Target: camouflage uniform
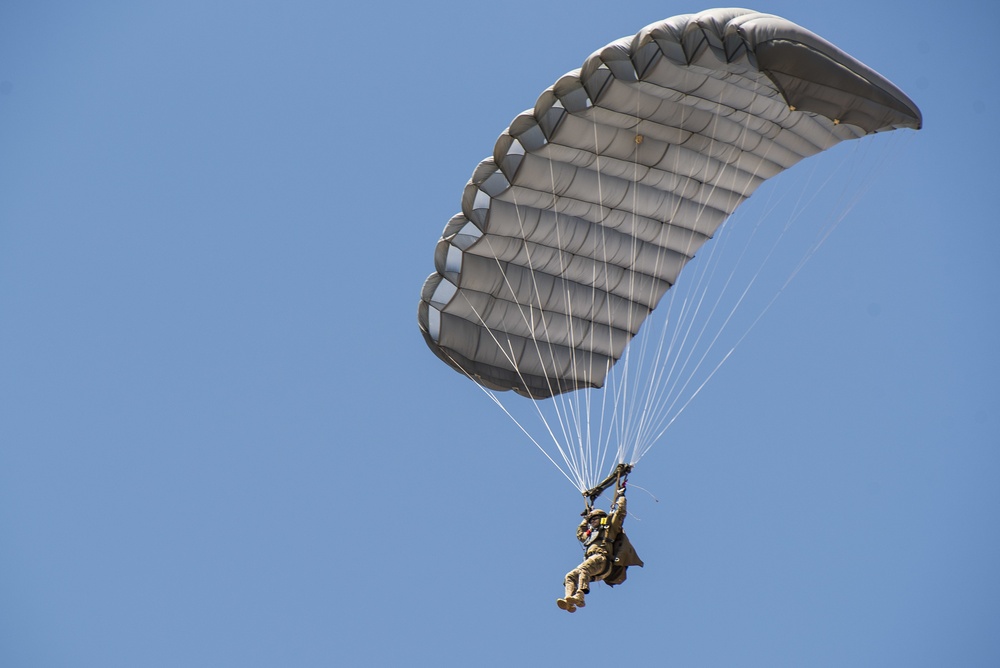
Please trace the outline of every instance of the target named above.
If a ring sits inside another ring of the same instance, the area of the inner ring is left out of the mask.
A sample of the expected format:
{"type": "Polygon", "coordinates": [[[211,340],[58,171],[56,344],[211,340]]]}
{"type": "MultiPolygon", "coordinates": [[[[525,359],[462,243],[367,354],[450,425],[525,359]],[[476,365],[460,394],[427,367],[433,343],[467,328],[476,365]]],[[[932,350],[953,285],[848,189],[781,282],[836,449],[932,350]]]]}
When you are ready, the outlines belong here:
{"type": "Polygon", "coordinates": [[[592,526],[589,517],[584,519],[577,528],[576,536],[585,546],[585,557],[582,563],[565,575],[565,598],[556,600],[560,608],[573,612],[575,608],[584,606],[584,595],[589,592],[590,581],[599,581],[610,575],[612,568],[612,547],[616,537],[622,532],[622,525],[626,515],[626,499],[623,493],[619,491],[611,508],[611,514],[603,516],[599,525],[592,526]]]}

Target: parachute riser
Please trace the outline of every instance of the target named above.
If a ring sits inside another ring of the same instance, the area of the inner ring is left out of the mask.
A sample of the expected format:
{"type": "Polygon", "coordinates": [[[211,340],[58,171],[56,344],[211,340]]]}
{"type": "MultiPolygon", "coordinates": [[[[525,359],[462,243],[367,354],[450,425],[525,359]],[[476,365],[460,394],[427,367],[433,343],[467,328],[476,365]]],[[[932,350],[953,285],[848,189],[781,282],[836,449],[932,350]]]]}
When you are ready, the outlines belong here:
{"type": "Polygon", "coordinates": [[[634,465],[630,464],[620,463],[611,474],[596,486],[583,492],[582,495],[587,499],[585,513],[589,511],[598,497],[608,488],[613,484],[615,484],[620,487],[620,482],[622,478],[627,476],[631,471],[634,465]]]}

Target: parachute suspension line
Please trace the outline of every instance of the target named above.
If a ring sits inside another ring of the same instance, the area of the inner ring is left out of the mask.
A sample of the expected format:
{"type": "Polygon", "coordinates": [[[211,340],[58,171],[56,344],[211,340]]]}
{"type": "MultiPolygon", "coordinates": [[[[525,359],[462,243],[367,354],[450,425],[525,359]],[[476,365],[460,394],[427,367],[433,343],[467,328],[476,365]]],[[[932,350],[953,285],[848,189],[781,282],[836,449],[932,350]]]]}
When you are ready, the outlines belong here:
{"type": "MultiPolygon", "coordinates": [[[[594,265],[592,299],[596,301],[599,282],[603,276],[603,289],[605,294],[610,294],[609,263],[607,243],[607,230],[605,224],[607,216],[604,205],[604,187],[601,166],[602,155],[597,122],[592,124],[598,196],[598,208],[597,225],[599,233],[594,235],[594,254],[596,258],[599,242],[602,259],[603,274],[597,275],[597,264],[594,265]]],[[[605,437],[605,420],[607,416],[608,397],[615,392],[603,391],[601,395],[600,417],[598,431],[599,442],[595,458],[591,465],[591,471],[602,470],[610,444],[610,433],[614,423],[608,425],[608,436],[605,437]]],[[[593,426],[590,420],[593,408],[591,392],[586,392],[587,416],[588,452],[593,452],[593,426]]],[[[608,325],[608,350],[614,355],[614,329],[609,323],[613,323],[610,297],[604,299],[608,325]]],[[[591,351],[595,342],[592,336],[591,351]]]]}
{"type": "MultiPolygon", "coordinates": [[[[739,308],[744,305],[745,299],[794,223],[812,207],[819,194],[826,190],[836,175],[849,174],[854,182],[844,183],[840,203],[827,209],[832,213],[826,225],[822,226],[818,238],[809,246],[784,280],[738,337],[688,395],[688,388],[694,379],[692,375],[667,408],[662,411],[663,419],[654,436],[646,441],[649,445],[633,459],[641,458],[655,442],[659,440],[700,393],[769,311],[793,280],[870,188],[873,182],[871,175],[858,173],[856,169],[848,169],[846,165],[872,165],[871,172],[877,171],[884,161],[859,160],[857,153],[873,151],[868,142],[851,142],[852,150],[844,155],[839,165],[831,166],[829,175],[816,186],[803,187],[793,209],[780,232],[727,316],[712,340],[713,347],[739,308]]],[[[760,228],[762,221],[768,219],[775,205],[769,204],[759,216],[749,240],[740,255],[739,265],[760,228]]],[[[717,242],[729,240],[729,235],[722,234],[711,246],[709,261],[705,266],[714,264],[714,251],[725,246],[717,242]]],[[[899,143],[912,139],[907,138],[891,139],[890,147],[895,148],[899,143]]],[[[819,164],[813,164],[813,173],[818,172],[819,164]]],[[[698,365],[702,365],[707,358],[707,351],[698,365]]],[[[768,196],[773,198],[774,190],[768,196]]]]}
{"type": "MultiPolygon", "coordinates": [[[[550,438],[573,474],[571,478],[560,466],[556,467],[580,489],[585,488],[585,475],[581,470],[577,460],[563,449],[562,442],[555,434],[540,406],[533,401],[537,415],[544,426],[550,438]]],[[[523,320],[532,333],[532,340],[540,361],[543,357],[535,331],[535,312],[537,309],[543,329],[547,332],[547,324],[540,308],[536,309],[531,302],[525,306],[516,301],[516,293],[501,262],[497,259],[497,264],[505,284],[516,304],[523,320]]],[[[526,258],[532,282],[533,295],[538,295],[539,293],[523,218],[521,206],[517,203],[516,190],[512,189],[515,210],[517,215],[526,258]]],[[[473,304],[466,298],[466,302],[524,384],[527,385],[518,367],[516,354],[512,349],[508,352],[485,321],[473,304]]],[[[549,459],[555,463],[552,458],[514,417],[493,392],[484,387],[480,386],[486,393],[515,423],[549,459]]],[[[499,258],[487,236],[487,242],[494,258],[499,258]]],[[[560,425],[565,437],[567,426],[560,420],[560,425]]],[[[549,359],[554,359],[549,343],[549,359]]],[[[554,389],[549,382],[550,392],[554,389]]]]}
{"type": "MultiPolygon", "coordinates": [[[[630,393],[633,370],[631,362],[633,349],[627,344],[618,363],[620,370],[617,375],[619,381],[616,385],[615,407],[616,415],[622,417],[614,422],[614,437],[617,443],[616,449],[619,456],[624,442],[628,438],[626,426],[627,410],[631,406],[630,393]]],[[[632,154],[631,214],[629,218],[630,257],[634,260],[637,254],[636,221],[638,162],[638,144],[636,144],[632,154]]],[[[627,299],[629,306],[624,328],[630,333],[635,331],[634,319],[635,308],[631,306],[635,303],[635,271],[628,272],[627,299]]],[[[638,115],[632,117],[638,122],[638,115]]]]}
{"type": "MultiPolygon", "coordinates": [[[[613,394],[612,414],[605,437],[602,429],[601,467],[610,451],[610,442],[613,437],[616,441],[615,452],[615,461],[619,464],[624,463],[629,442],[632,437],[628,428],[629,421],[628,414],[632,410],[631,391],[636,384],[632,379],[635,372],[632,362],[633,354],[631,346],[626,346],[614,372],[609,374],[608,381],[610,387],[604,394],[613,394]]],[[[636,234],[638,223],[639,150],[642,143],[640,105],[641,90],[636,88],[636,111],[633,116],[634,125],[630,127],[626,125],[623,129],[631,129],[634,134],[633,140],[635,144],[632,154],[632,165],[630,234],[631,256],[633,263],[638,256],[638,247],[639,241],[636,234]]],[[[627,291],[629,307],[625,328],[629,333],[635,330],[635,308],[637,288],[635,271],[630,271],[627,291]]],[[[607,405],[605,402],[602,406],[602,427],[605,423],[607,405]]],[[[599,147],[595,128],[595,153],[599,153],[599,147]]],[[[605,267],[609,266],[605,241],[605,267]]],[[[605,289],[611,288],[609,281],[605,289]]],[[[608,306],[610,315],[610,299],[608,306]]],[[[606,268],[605,275],[609,274],[606,268]]]]}
{"type": "MultiPolygon", "coordinates": [[[[532,283],[532,290],[527,307],[530,317],[524,320],[528,326],[535,349],[540,361],[544,364],[544,358],[536,335],[537,327],[535,321],[536,310],[542,328],[545,333],[545,339],[548,343],[549,361],[555,359],[552,349],[551,339],[548,335],[548,325],[541,307],[540,292],[537,282],[535,269],[530,247],[528,243],[521,206],[518,202],[516,189],[512,188],[511,192],[514,206],[517,216],[520,233],[528,268],[532,283]],[[539,306],[534,305],[537,300],[539,306]]],[[[504,276],[505,284],[516,299],[516,294],[501,265],[500,269],[504,276]]],[[[548,375],[546,372],[545,377],[548,389],[551,394],[554,390],[548,375]]],[[[519,309],[523,315],[524,307],[518,303],[519,309]]]]}
{"type": "MultiPolygon", "coordinates": [[[[580,422],[580,409],[578,392],[560,394],[552,398],[565,409],[557,412],[566,440],[566,448],[574,453],[574,457],[583,479],[589,479],[590,465],[584,445],[580,422]],[[567,394],[574,395],[569,398],[567,394]]],[[[559,262],[560,276],[566,276],[565,254],[560,221],[559,199],[554,168],[554,161],[550,156],[548,160],[550,191],[552,198],[552,208],[555,219],[556,243],[559,262]]],[[[573,299],[568,283],[564,282],[564,294],[567,310],[567,325],[569,329],[569,340],[571,344],[575,341],[574,315],[572,311],[573,299]]],[[[570,363],[573,379],[580,379],[580,370],[575,346],[569,345],[570,363]]],[[[550,345],[551,361],[555,372],[556,361],[550,345]]]]}
{"type": "MultiPolygon", "coordinates": [[[[650,383],[647,404],[653,416],[641,425],[643,435],[636,441],[633,461],[642,457],[665,433],[666,429],[700,391],[733,351],[727,352],[719,363],[671,419],[670,415],[702,367],[749,290],[747,286],[699,358],[689,367],[707,334],[708,323],[713,319],[736,273],[736,267],[732,268],[715,302],[708,307],[709,315],[703,319],[698,316],[703,307],[708,284],[712,283],[717,264],[714,260],[718,249],[727,238],[724,234],[722,239],[717,239],[708,247],[709,254],[705,272],[699,272],[694,291],[697,297],[692,304],[686,298],[681,305],[680,325],[687,321],[687,326],[675,326],[668,351],[677,347],[677,353],[688,350],[684,356],[667,352],[666,359],[672,360],[668,370],[664,365],[666,327],[662,328],[655,361],[651,366],[654,381],[650,383]],[[688,341],[696,321],[704,323],[689,346],[688,341]],[[657,380],[661,374],[673,380],[668,383],[657,380]]],[[[734,144],[742,146],[749,131],[755,97],[751,97],[748,108],[731,110],[723,107],[721,99],[716,101],[719,112],[715,116],[715,124],[708,139],[716,141],[718,119],[724,111],[742,113],[745,118],[740,136],[734,144]]],[[[740,195],[740,201],[746,198],[752,179],[747,181],[740,195]]],[[[762,162],[758,162],[753,172],[755,178],[762,162]]],[[[673,303],[674,293],[670,293],[668,309],[673,303]]],[[[736,266],[742,264],[746,246],[736,266]]],[[[698,212],[699,217],[707,207],[707,202],[698,212]]],[[[713,185],[709,195],[719,186],[718,182],[713,185]]],[[[740,161],[734,165],[728,168],[737,169],[740,161]]]]}
{"type": "Polygon", "coordinates": [[[475,382],[475,377],[466,370],[459,362],[449,355],[449,359],[488,397],[500,408],[558,470],[564,476],[576,487],[582,491],[587,486],[578,471],[571,470],[574,475],[567,473],[563,468],[538,442],[532,435],[498,398],[495,392],[475,382]]]}
{"type": "MultiPolygon", "coordinates": [[[[613,371],[608,374],[607,383],[609,387],[605,390],[602,403],[600,467],[603,471],[605,461],[610,453],[612,439],[616,442],[615,450],[617,463],[622,463],[621,455],[622,447],[626,437],[623,431],[624,423],[623,417],[628,406],[629,381],[632,371],[631,359],[632,355],[630,347],[626,346],[613,371]]],[[[608,269],[618,267],[612,264],[607,253],[607,239],[604,226],[602,224],[602,240],[604,255],[605,277],[605,290],[609,295],[611,291],[610,276],[614,273],[608,269]]],[[[630,332],[633,328],[632,315],[633,311],[630,307],[628,314],[629,318],[623,329],[630,332]]],[[[609,322],[613,322],[611,299],[606,299],[606,305],[609,322]]],[[[632,236],[633,257],[635,246],[634,229],[635,223],[633,203],[632,236]]],[[[595,153],[600,154],[596,124],[595,126],[595,153]]],[[[630,274],[629,304],[632,300],[632,291],[631,287],[634,283],[634,275],[630,274]]],[[[632,188],[634,201],[636,189],[635,185],[636,181],[633,176],[632,188]]],[[[614,335],[609,330],[609,337],[614,335]]]]}
{"type": "MultiPolygon", "coordinates": [[[[668,325],[671,321],[674,302],[673,292],[668,292],[667,303],[664,310],[653,317],[664,317],[664,325],[658,328],[659,332],[654,348],[656,352],[652,364],[645,367],[647,371],[641,380],[645,388],[645,400],[643,406],[643,416],[656,405],[655,397],[662,393],[664,384],[660,379],[664,370],[664,355],[669,348],[666,344],[668,325]]],[[[649,447],[644,447],[644,428],[639,420],[639,426],[635,430],[636,434],[631,441],[632,449],[629,461],[636,462],[649,447]]],[[[668,225],[661,247],[657,252],[654,273],[658,275],[664,255],[665,247],[669,247],[668,239],[676,224],[671,213],[661,224],[668,225]]],[[[648,327],[646,336],[641,337],[639,359],[646,359],[650,345],[648,327]]],[[[682,104],[678,127],[685,127],[686,123],[685,111],[687,106],[682,104]]],[[[679,173],[680,157],[675,149],[674,154],[674,173],[679,173]]],[[[692,237],[684,251],[684,256],[688,258],[691,254],[692,237]]],[[[637,423],[634,408],[629,423],[637,423]]]]}
{"type": "MultiPolygon", "coordinates": [[[[632,438],[632,460],[637,460],[641,454],[647,447],[644,441],[648,422],[651,418],[652,407],[656,404],[655,397],[662,392],[663,383],[659,380],[662,371],[661,367],[666,339],[665,335],[666,327],[661,329],[661,335],[653,348],[655,352],[653,363],[648,366],[649,379],[644,383],[646,389],[642,409],[636,408],[633,412],[632,422],[634,431],[632,438]]],[[[646,358],[650,344],[649,337],[643,337],[641,349],[641,359],[646,358]]],[[[657,265],[660,260],[660,253],[657,253],[657,265]]],[[[668,297],[668,303],[672,304],[673,300],[668,297]]]]}
{"type": "Polygon", "coordinates": [[[874,143],[866,142],[851,142],[852,150],[844,155],[840,169],[832,170],[821,186],[817,188],[807,204],[834,179],[833,174],[848,173],[857,183],[852,180],[844,181],[838,200],[840,204],[828,210],[839,212],[823,226],[817,239],[809,248],[792,271],[780,289],[784,290],[812,258],[868,192],[874,184],[874,174],[883,170],[890,157],[902,142],[912,140],[912,134],[894,132],[884,141],[887,148],[878,155],[870,155],[875,153],[874,143]],[[847,164],[869,166],[866,170],[846,169],[847,164]],[[867,154],[865,158],[858,158],[861,153],[867,154]]]}
{"type": "MultiPolygon", "coordinates": [[[[790,281],[791,278],[775,293],[746,329],[690,395],[665,423],[657,434],[652,440],[654,442],[659,439],[693,401],[735,351],[737,347],[741,344],[776,301],[790,281]]],[[[772,255],[774,248],[773,247],[751,280],[751,284],[744,289],[739,300],[729,313],[712,342],[713,346],[743,301],[753,284],[759,276],[763,266],[772,255]]],[[[665,417],[669,415],[677,401],[683,396],[683,387],[669,409],[665,413],[665,417]]],[[[701,361],[708,355],[707,350],[701,361]]]]}
{"type": "MultiPolygon", "coordinates": [[[[662,427],[654,441],[662,436],[699,394],[703,389],[751,332],[777,300],[789,284],[804,262],[802,262],[793,272],[793,273],[770,299],[743,332],[690,395],[662,427]]],[[[713,340],[713,345],[721,333],[743,301],[753,284],[759,276],[763,266],[772,255],[774,248],[772,248],[752,279],[750,284],[743,291],[737,304],[731,311],[719,332],[713,340]]],[[[809,252],[810,256],[818,249],[817,245],[809,252]]],[[[677,399],[684,395],[680,394],[677,399]]]]}
{"type": "MultiPolygon", "coordinates": [[[[576,425],[576,446],[585,477],[589,481],[594,481],[602,469],[608,444],[602,439],[595,446],[592,419],[594,408],[592,391],[588,389],[583,391],[554,396],[553,404],[556,411],[567,417],[561,418],[576,425]]],[[[598,288],[603,275],[603,289],[606,293],[610,286],[607,269],[608,263],[605,229],[603,223],[605,216],[600,144],[595,121],[593,125],[594,135],[595,172],[598,192],[597,203],[598,207],[597,220],[593,222],[600,229],[600,235],[594,235],[593,247],[595,262],[592,269],[590,291],[591,297],[590,318],[594,318],[593,306],[597,301],[598,288]],[[604,272],[598,274],[598,250],[602,251],[604,272]]],[[[586,353],[587,361],[586,374],[589,380],[593,371],[592,362],[597,341],[591,330],[586,353]]],[[[572,360],[574,375],[579,376],[579,366],[577,360],[577,347],[572,347],[572,360]]],[[[601,428],[598,433],[603,434],[604,407],[607,401],[607,392],[602,392],[601,428]]],[[[567,294],[567,301],[571,328],[574,324],[572,309],[574,303],[567,294]]],[[[554,201],[557,195],[555,191],[555,179],[550,160],[550,179],[554,201]]],[[[613,331],[609,324],[609,350],[613,350],[613,331]]],[[[608,322],[611,323],[610,300],[605,299],[608,310],[608,322]]],[[[561,236],[557,242],[562,250],[561,236]]]]}
{"type": "MultiPolygon", "coordinates": [[[[683,358],[678,372],[674,373],[679,355],[674,357],[674,363],[670,375],[673,379],[670,389],[665,394],[668,399],[660,402],[663,407],[660,423],[672,411],[711,351],[732,314],[728,316],[699,359],[693,362],[695,354],[707,334],[708,328],[718,310],[719,306],[731,283],[741,259],[725,279],[722,289],[717,292],[716,301],[707,307],[708,315],[702,319],[699,314],[706,305],[707,285],[714,282],[715,269],[720,265],[714,260],[728,238],[722,234],[722,238],[716,238],[709,247],[709,254],[706,264],[706,271],[700,273],[694,292],[697,298],[690,309],[691,316],[686,318],[687,308],[683,309],[682,316],[689,324],[683,328],[683,337],[680,342],[680,349],[687,351],[683,358]],[[702,322],[702,326],[694,335],[694,340],[688,346],[688,338],[692,335],[694,324],[698,321],[702,322]]],[[[749,123],[752,116],[751,110],[747,110],[745,123],[736,144],[741,145],[749,129],[749,123]]],[[[716,104],[719,111],[714,117],[716,125],[724,110],[720,100],[716,104]]],[[[716,142],[717,126],[713,129],[710,141],[716,142]]],[[[746,195],[745,189],[740,195],[742,200],[746,195]]],[[[719,186],[713,185],[712,193],[719,186]]],[[[754,101],[751,97],[751,109],[754,101]]]]}
{"type": "MultiPolygon", "coordinates": [[[[489,334],[498,348],[518,374],[520,378],[521,376],[516,360],[516,355],[513,350],[507,351],[480,314],[473,304],[466,298],[466,302],[484,328],[489,334]]],[[[500,406],[522,431],[526,431],[523,427],[503,405],[493,392],[482,386],[476,383],[487,395],[491,397],[496,404],[500,406]]],[[[558,440],[553,433],[543,413],[539,410],[539,415],[548,432],[563,456],[570,468],[573,468],[570,459],[563,453],[558,440]]],[[[459,362],[449,355],[449,359],[454,363],[457,368],[461,369],[466,376],[475,382],[475,379],[459,362]]],[[[584,486],[582,477],[580,475],[579,471],[573,470],[579,483],[577,487],[581,488],[584,486]]],[[[534,438],[531,438],[532,442],[538,447],[544,451],[534,438]]]]}
{"type": "MultiPolygon", "coordinates": [[[[644,401],[632,403],[631,390],[638,394],[640,382],[629,382],[633,375],[639,375],[639,371],[629,363],[625,369],[628,376],[625,380],[623,402],[628,418],[620,421],[617,458],[619,462],[624,462],[630,445],[633,455],[636,451],[642,432],[642,424],[646,420],[649,409],[649,397],[654,391],[651,384],[647,384],[644,401]]],[[[632,261],[638,260],[638,236],[636,232],[638,221],[638,192],[640,161],[640,150],[643,142],[641,105],[642,101],[642,87],[637,84],[635,91],[635,111],[633,117],[635,121],[635,132],[633,158],[632,217],[632,261]]],[[[630,271],[629,301],[636,304],[636,292],[635,277],[638,272],[630,271]]],[[[645,359],[648,348],[648,337],[643,336],[640,343],[639,360],[645,359]]],[[[643,295],[645,303],[652,303],[656,288],[655,282],[651,281],[649,286],[650,294],[643,295]]],[[[632,313],[630,312],[629,332],[633,332],[635,328],[631,320],[632,313]]],[[[657,269],[661,251],[657,251],[657,269]]],[[[635,461],[632,457],[628,457],[630,463],[635,461]]]]}
{"type": "MultiPolygon", "coordinates": [[[[585,434],[581,433],[581,413],[586,413],[579,403],[579,395],[589,395],[589,392],[556,393],[550,382],[549,387],[556,415],[563,437],[561,442],[549,427],[550,435],[561,455],[572,468],[580,481],[578,488],[582,489],[585,485],[583,481],[593,479],[592,464],[588,456],[589,442],[585,434]]],[[[550,193],[552,197],[552,209],[556,219],[557,247],[560,253],[560,263],[561,273],[565,273],[563,246],[559,221],[558,195],[553,167],[553,160],[549,157],[550,193]]],[[[548,358],[554,367],[556,361],[548,330],[548,323],[543,317],[541,321],[543,332],[548,344],[548,358]]],[[[571,341],[574,327],[571,296],[567,291],[566,300],[570,311],[567,315],[571,341]]],[[[569,347],[574,377],[580,377],[575,348],[569,347]]],[[[537,337],[533,334],[533,342],[540,361],[545,359],[537,337]]],[[[521,227],[522,238],[526,238],[520,207],[517,203],[515,194],[515,206],[517,210],[521,227]]],[[[540,418],[548,426],[548,422],[538,402],[533,402],[540,418]]],[[[533,265],[530,269],[535,295],[539,293],[533,265]]],[[[532,328],[533,333],[538,328],[532,328]]]]}
{"type": "MultiPolygon", "coordinates": [[[[670,419],[664,422],[651,443],[660,438],[701,391],[763,318],[804,266],[819,250],[840,222],[844,220],[870,186],[871,178],[857,177],[865,184],[863,188],[851,183],[845,183],[841,198],[846,201],[837,206],[829,207],[829,211],[837,212],[821,229],[818,239],[806,249],[802,257],[737,339],[680,406],[674,411],[673,405],[663,414],[670,419]]],[[[847,164],[870,164],[864,160],[855,160],[858,152],[869,150],[865,142],[852,143],[853,149],[851,154],[845,155],[839,168],[831,170],[830,175],[817,187],[808,187],[801,190],[812,194],[807,198],[800,195],[792,212],[788,217],[782,229],[745,288],[712,341],[710,348],[714,346],[735,313],[743,305],[745,298],[759,278],[765,265],[769,263],[777,248],[795,222],[806,213],[820,192],[824,191],[836,174],[848,173],[853,177],[857,176],[856,170],[846,169],[847,164]]],[[[757,221],[752,237],[756,235],[761,223],[768,215],[766,210],[757,221]]],[[[749,240],[740,256],[740,263],[750,245],[749,240]]],[[[699,367],[708,355],[707,350],[699,362],[699,367]]],[[[683,397],[685,389],[678,394],[678,399],[683,397]]],[[[818,171],[818,165],[814,165],[813,172],[818,171]]]]}
{"type": "MultiPolygon", "coordinates": [[[[666,341],[665,336],[661,336],[655,349],[655,361],[650,367],[650,377],[646,385],[645,399],[641,408],[637,407],[633,410],[630,422],[633,432],[630,436],[633,446],[633,462],[653,444],[646,442],[646,436],[652,416],[653,407],[657,405],[656,397],[662,394],[667,383],[661,383],[659,379],[662,370],[660,365],[664,360],[664,350],[663,346],[666,341]]],[[[672,369],[676,368],[678,357],[669,353],[676,343],[680,328],[675,326],[670,348],[667,349],[667,359],[672,360],[670,369],[666,375],[667,379],[673,375],[672,369]]],[[[645,359],[648,353],[646,349],[649,343],[648,337],[644,337],[641,346],[641,358],[645,359]]],[[[689,307],[685,302],[682,306],[680,317],[682,322],[686,319],[685,314],[689,307]]],[[[707,206],[707,200],[701,206],[695,217],[699,219],[707,206]]],[[[690,332],[690,327],[683,335],[681,349],[690,332]]],[[[712,142],[717,131],[713,129],[709,137],[712,142]]],[[[668,301],[673,304],[672,294],[668,301]]],[[[718,123],[716,118],[713,123],[718,123]]]]}
{"type": "MultiPolygon", "coordinates": [[[[757,280],[764,266],[772,256],[777,245],[776,242],[726,315],[709,343],[689,374],[684,374],[685,381],[675,392],[670,402],[664,402],[665,408],[662,413],[657,432],[651,442],[657,441],[686,408],[733,353],[736,347],[747,335],[749,331],[745,332],[729,350],[723,354],[719,362],[707,373],[702,381],[678,408],[678,403],[685,395],[689,387],[717,344],[723,331],[727,330],[734,315],[743,305],[746,297],[757,280]]],[[[761,217],[755,226],[736,263],[732,265],[728,276],[722,289],[718,291],[716,300],[711,309],[708,321],[713,318],[725,294],[727,294],[739,267],[744,264],[745,256],[760,228],[761,217]]],[[[757,97],[752,97],[751,102],[745,111],[747,120],[743,128],[744,138],[749,129],[750,120],[754,117],[752,106],[757,97]]],[[[708,325],[707,321],[692,351],[698,347],[708,325]]],[[[747,197],[750,180],[740,194],[741,201],[747,197]]],[[[710,261],[715,258],[715,251],[722,245],[717,242],[713,246],[710,261]]],[[[759,167],[764,163],[760,160],[752,173],[754,179],[759,173],[759,167]]],[[[766,158],[770,150],[769,144],[761,158],[766,158]]],[[[739,160],[733,168],[738,168],[739,160]]],[[[728,240],[728,234],[723,237],[728,240]]]]}

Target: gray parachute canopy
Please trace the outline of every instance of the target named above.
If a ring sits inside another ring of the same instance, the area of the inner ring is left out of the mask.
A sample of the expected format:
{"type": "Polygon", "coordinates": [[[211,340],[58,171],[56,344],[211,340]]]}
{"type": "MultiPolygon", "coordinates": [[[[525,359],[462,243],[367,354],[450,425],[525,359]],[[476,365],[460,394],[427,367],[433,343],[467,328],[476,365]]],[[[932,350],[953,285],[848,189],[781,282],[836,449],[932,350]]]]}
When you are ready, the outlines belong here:
{"type": "Polygon", "coordinates": [[[486,387],[540,399],[584,387],[601,387],[609,370],[689,260],[727,218],[766,179],[842,141],[899,128],[920,129],[922,116],[912,101],[888,80],[820,37],[782,18],[742,9],[718,9],[667,19],[603,47],[541,94],[533,109],[518,115],[495,143],[493,156],[480,163],[462,194],[462,212],[448,221],[434,254],[436,271],[423,285],[417,320],[428,345],[443,361],[486,387]]]}

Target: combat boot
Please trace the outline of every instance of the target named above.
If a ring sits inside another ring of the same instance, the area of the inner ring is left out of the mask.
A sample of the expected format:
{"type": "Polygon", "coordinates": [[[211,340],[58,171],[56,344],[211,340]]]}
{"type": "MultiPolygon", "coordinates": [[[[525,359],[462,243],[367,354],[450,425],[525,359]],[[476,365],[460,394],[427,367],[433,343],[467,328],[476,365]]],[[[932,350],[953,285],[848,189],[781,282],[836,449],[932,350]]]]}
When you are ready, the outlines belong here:
{"type": "Polygon", "coordinates": [[[572,613],[576,611],[576,606],[573,597],[563,598],[557,599],[557,606],[561,609],[565,610],[568,612],[572,613]]]}
{"type": "Polygon", "coordinates": [[[583,591],[578,591],[571,597],[567,597],[566,602],[576,607],[582,608],[585,607],[585,597],[583,591]]]}

